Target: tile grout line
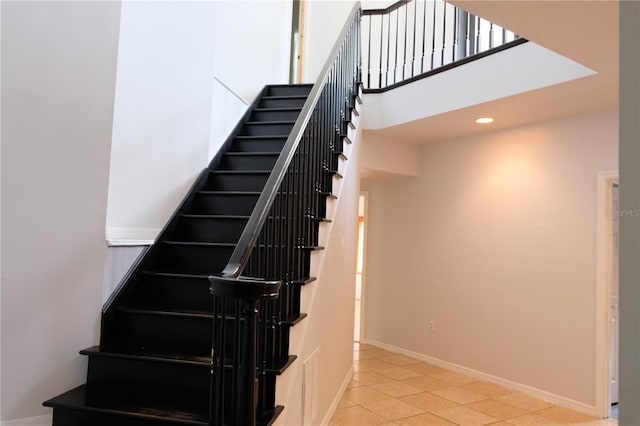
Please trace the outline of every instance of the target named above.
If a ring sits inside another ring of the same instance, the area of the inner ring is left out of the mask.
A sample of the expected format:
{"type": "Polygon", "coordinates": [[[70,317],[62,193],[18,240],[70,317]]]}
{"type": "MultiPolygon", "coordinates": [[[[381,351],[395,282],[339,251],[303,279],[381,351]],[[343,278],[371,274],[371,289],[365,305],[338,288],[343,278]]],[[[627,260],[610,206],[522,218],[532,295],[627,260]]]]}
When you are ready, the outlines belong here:
{"type": "MultiPolygon", "coordinates": [[[[461,416],[472,414],[478,422],[488,426],[501,423],[510,425],[514,419],[530,416],[535,416],[556,426],[568,424],[572,426],[612,426],[618,423],[609,419],[601,420],[585,414],[505,388],[499,385],[474,378],[403,354],[398,354],[376,346],[354,343],[354,377],[349,384],[341,401],[347,401],[350,405],[337,409],[329,425],[342,425],[339,421],[334,419],[346,410],[357,407],[378,419],[384,420],[384,424],[404,424],[414,418],[426,415],[432,416],[454,425],[466,422],[461,416]],[[452,407],[426,409],[402,399],[419,395],[426,395],[446,401],[452,407]],[[444,386],[439,389],[425,389],[418,386],[411,386],[407,381],[421,378],[441,383],[434,386],[444,386]],[[361,388],[361,392],[378,392],[382,397],[371,395],[357,402],[347,396],[353,397],[349,391],[361,388]],[[388,412],[381,413],[387,406],[387,412],[394,404],[397,411],[408,407],[422,412],[405,416],[400,410],[390,416],[388,412]],[[469,406],[482,402],[494,404],[493,415],[488,407],[485,413],[469,406]],[[394,391],[398,396],[387,393],[395,385],[411,387],[419,392],[404,393],[400,390],[394,391]],[[500,408],[523,412],[512,417],[499,413],[500,408]],[[521,406],[500,399],[510,395],[521,400],[521,406]],[[370,409],[375,403],[388,402],[380,407],[380,411],[370,409]],[[457,391],[460,397],[456,400],[447,398],[446,391],[454,391],[447,394],[450,398],[455,396],[457,391]],[[465,393],[471,400],[463,403],[465,393]],[[465,387],[477,383],[476,389],[465,387]],[[444,410],[448,410],[448,417],[443,416],[444,410]],[[473,400],[478,395],[481,399],[473,400]],[[383,363],[389,364],[388,369],[383,363]],[[484,392],[477,387],[484,388],[484,392]]],[[[348,419],[346,424],[367,426],[371,424],[348,419]]]]}

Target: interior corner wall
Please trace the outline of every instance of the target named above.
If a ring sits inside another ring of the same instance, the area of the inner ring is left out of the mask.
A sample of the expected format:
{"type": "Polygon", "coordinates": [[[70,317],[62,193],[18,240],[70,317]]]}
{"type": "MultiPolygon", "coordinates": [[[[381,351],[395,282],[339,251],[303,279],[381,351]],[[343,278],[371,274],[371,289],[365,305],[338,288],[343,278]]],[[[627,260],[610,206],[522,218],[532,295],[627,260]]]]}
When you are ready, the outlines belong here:
{"type": "Polygon", "coordinates": [[[307,83],[314,83],[327,59],[355,3],[354,0],[331,1],[317,0],[306,0],[303,34],[303,61],[302,73],[303,81],[307,83]]]}
{"type": "Polygon", "coordinates": [[[292,16],[292,0],[281,0],[253,1],[216,1],[216,12],[215,29],[217,42],[214,50],[215,62],[214,76],[248,102],[252,102],[265,84],[287,84],[289,80],[290,52],[292,16]]]}
{"type": "Polygon", "coordinates": [[[107,220],[107,234],[122,239],[152,240],[173,212],[197,175],[208,163],[211,98],[213,83],[213,54],[215,35],[215,4],[211,2],[124,2],[122,6],[111,158],[107,220]]]}
{"type": "Polygon", "coordinates": [[[178,205],[193,181],[226,139],[221,133],[233,128],[241,110],[246,109],[237,96],[250,103],[265,84],[284,83],[288,82],[291,17],[291,3],[283,0],[266,2],[204,1],[193,2],[179,1],[123,2],[122,11],[109,187],[107,222],[107,238],[124,245],[133,240],[140,242],[153,240],[178,205]],[[232,119],[231,124],[218,121],[232,119]]]}
{"type": "Polygon", "coordinates": [[[105,251],[104,232],[120,12],[120,2],[1,1],[2,169],[2,239],[1,358],[2,420],[29,418],[51,412],[41,402],[84,382],[87,363],[76,352],[98,341],[103,269],[105,251]]]}
{"type": "Polygon", "coordinates": [[[617,169],[618,112],[608,111],[535,124],[487,134],[424,145],[422,150],[420,177],[410,180],[365,180],[362,185],[369,193],[365,302],[365,338],[429,356],[557,395],[587,406],[595,406],[596,296],[596,258],[597,172],[617,169]],[[435,320],[436,332],[428,332],[427,323],[435,320]]]}

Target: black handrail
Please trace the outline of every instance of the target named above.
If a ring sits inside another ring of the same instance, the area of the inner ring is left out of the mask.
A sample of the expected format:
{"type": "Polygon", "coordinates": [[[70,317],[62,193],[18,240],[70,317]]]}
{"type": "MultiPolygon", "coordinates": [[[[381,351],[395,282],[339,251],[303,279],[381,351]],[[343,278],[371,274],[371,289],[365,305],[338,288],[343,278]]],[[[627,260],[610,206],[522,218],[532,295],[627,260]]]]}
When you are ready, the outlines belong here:
{"type": "Polygon", "coordinates": [[[251,216],[227,265],[223,271],[222,276],[236,279],[241,274],[254,247],[276,195],[294,155],[313,112],[319,101],[322,90],[335,62],[336,57],[342,48],[346,37],[354,22],[356,15],[360,16],[360,2],[354,5],[347,21],[336,41],[327,60],[302,109],[284,146],[282,153],[278,159],[268,179],[251,216]]]}
{"type": "Polygon", "coordinates": [[[367,54],[363,60],[364,90],[380,92],[398,86],[408,80],[414,81],[420,77],[439,69],[486,52],[493,53],[504,46],[513,46],[520,37],[512,32],[450,4],[443,0],[401,0],[384,9],[363,10],[363,24],[365,28],[363,41],[367,54]]]}
{"type": "Polygon", "coordinates": [[[331,196],[333,177],[337,171],[356,97],[360,87],[360,8],[358,3],[354,7],[300,113],[227,265],[219,276],[209,276],[210,288],[214,298],[211,401],[210,419],[213,426],[232,425],[254,425],[257,417],[263,417],[274,405],[275,396],[269,385],[275,379],[266,372],[277,370],[288,361],[288,333],[285,329],[301,318],[299,303],[300,285],[310,278],[310,250],[318,248],[318,225],[325,215],[327,197],[331,196]]]}

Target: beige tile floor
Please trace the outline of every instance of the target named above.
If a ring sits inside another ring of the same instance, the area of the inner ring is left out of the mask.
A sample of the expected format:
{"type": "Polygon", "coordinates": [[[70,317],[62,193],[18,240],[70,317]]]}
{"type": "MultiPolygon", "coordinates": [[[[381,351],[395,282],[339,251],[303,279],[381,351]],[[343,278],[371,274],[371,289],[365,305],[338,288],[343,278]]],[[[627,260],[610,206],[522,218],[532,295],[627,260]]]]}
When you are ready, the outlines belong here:
{"type": "Polygon", "coordinates": [[[494,384],[477,380],[412,358],[356,342],[354,346],[354,376],[343,396],[329,426],[355,425],[360,426],[377,425],[458,426],[523,426],[544,425],[617,426],[617,421],[610,419],[602,420],[506,389],[494,384]]]}

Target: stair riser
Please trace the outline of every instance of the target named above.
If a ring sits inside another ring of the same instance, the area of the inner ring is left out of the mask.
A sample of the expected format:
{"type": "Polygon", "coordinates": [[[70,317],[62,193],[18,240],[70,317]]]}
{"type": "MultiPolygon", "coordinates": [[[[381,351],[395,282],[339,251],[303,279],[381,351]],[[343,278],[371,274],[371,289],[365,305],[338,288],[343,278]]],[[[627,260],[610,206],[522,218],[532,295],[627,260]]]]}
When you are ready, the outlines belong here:
{"type": "Polygon", "coordinates": [[[220,169],[225,170],[272,170],[278,158],[278,154],[274,154],[272,155],[244,155],[240,156],[232,155],[225,155],[222,160],[220,169]]]}
{"type": "Polygon", "coordinates": [[[280,110],[268,111],[255,111],[252,113],[250,121],[295,121],[300,113],[300,109],[295,110],[279,111],[280,110]]]}
{"type": "Polygon", "coordinates": [[[259,192],[263,189],[268,177],[268,173],[254,174],[218,174],[214,173],[209,178],[203,190],[208,191],[244,191],[259,192]]]}
{"type": "Polygon", "coordinates": [[[306,100],[306,97],[300,97],[296,98],[264,99],[260,100],[259,107],[262,108],[302,108],[306,100]]]}
{"type": "Polygon", "coordinates": [[[237,215],[250,216],[260,195],[253,195],[233,194],[225,195],[217,194],[213,195],[205,194],[197,194],[189,212],[191,214],[229,215],[237,215]]]}
{"type": "Polygon", "coordinates": [[[123,312],[119,312],[118,317],[113,325],[117,332],[118,344],[133,350],[157,353],[176,353],[203,356],[210,356],[212,333],[212,318],[190,318],[150,314],[123,312]]]}
{"type": "Polygon", "coordinates": [[[247,222],[247,218],[204,218],[182,217],[169,238],[176,241],[206,242],[225,243],[237,243],[242,232],[247,222]]]}
{"type": "Polygon", "coordinates": [[[54,418],[52,426],[177,426],[194,425],[194,422],[165,421],[159,420],[153,420],[100,413],[87,412],[58,408],[54,408],[54,418]]]}
{"type": "Polygon", "coordinates": [[[137,287],[134,301],[141,306],[150,306],[158,309],[184,311],[188,310],[199,311],[212,311],[213,307],[212,296],[209,289],[210,284],[207,278],[198,279],[166,277],[162,276],[145,275],[137,287]]]}
{"type": "Polygon", "coordinates": [[[244,139],[235,139],[230,149],[231,152],[281,152],[285,144],[287,137],[281,138],[266,138],[244,139]]]}
{"type": "Polygon", "coordinates": [[[311,85],[299,85],[295,86],[270,86],[267,90],[267,96],[293,96],[308,95],[312,87],[311,85]]]}
{"type": "Polygon", "coordinates": [[[205,413],[208,406],[208,399],[211,375],[209,366],[192,366],[140,360],[115,358],[93,355],[89,357],[87,382],[91,393],[98,394],[104,389],[135,389],[141,392],[145,389],[155,395],[168,395],[175,394],[193,402],[195,407],[201,407],[205,413]]]}
{"type": "Polygon", "coordinates": [[[208,275],[220,273],[227,264],[233,251],[233,247],[201,246],[175,245],[165,244],[161,249],[158,259],[157,270],[167,272],[190,274],[201,274],[208,275]]]}
{"type": "Polygon", "coordinates": [[[252,123],[250,124],[245,124],[241,130],[239,135],[252,136],[279,135],[288,135],[293,127],[293,123],[284,123],[264,124],[260,123],[256,124],[252,123]]]}
{"type": "MultiPolygon", "coordinates": [[[[211,344],[213,328],[213,316],[189,317],[158,314],[120,311],[114,325],[118,330],[119,341],[114,343],[135,352],[152,353],[175,353],[208,358],[211,354],[211,344]]],[[[236,322],[234,313],[234,306],[230,305],[227,310],[225,340],[225,349],[227,357],[231,355],[236,322]]],[[[241,316],[240,321],[240,333],[243,333],[244,321],[241,316]]],[[[106,349],[111,351],[111,346],[106,349]]]]}

